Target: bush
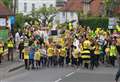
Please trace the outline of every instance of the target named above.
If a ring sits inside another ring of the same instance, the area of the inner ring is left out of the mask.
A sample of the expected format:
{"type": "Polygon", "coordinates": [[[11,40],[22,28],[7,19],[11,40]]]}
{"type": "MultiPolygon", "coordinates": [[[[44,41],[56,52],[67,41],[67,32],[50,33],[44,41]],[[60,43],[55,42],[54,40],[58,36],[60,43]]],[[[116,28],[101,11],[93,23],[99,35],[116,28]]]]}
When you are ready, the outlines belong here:
{"type": "Polygon", "coordinates": [[[79,20],[79,24],[83,26],[89,26],[90,28],[94,30],[96,27],[101,27],[99,28],[107,29],[108,27],[108,20],[109,22],[108,18],[96,17],[90,17],[88,18],[83,18],[79,20]]]}

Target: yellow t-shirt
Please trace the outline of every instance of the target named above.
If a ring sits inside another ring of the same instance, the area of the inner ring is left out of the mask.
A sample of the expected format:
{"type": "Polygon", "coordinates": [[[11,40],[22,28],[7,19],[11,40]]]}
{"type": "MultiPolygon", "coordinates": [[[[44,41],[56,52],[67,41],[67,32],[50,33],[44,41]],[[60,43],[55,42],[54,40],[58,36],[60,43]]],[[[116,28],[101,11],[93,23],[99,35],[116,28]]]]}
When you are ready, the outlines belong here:
{"type": "Polygon", "coordinates": [[[65,57],[66,55],[66,50],[67,49],[63,48],[61,49],[60,50],[60,56],[65,57]]]}
{"type": "Polygon", "coordinates": [[[47,53],[49,57],[53,56],[54,51],[53,48],[48,48],[47,51],[47,53]]]}
{"type": "Polygon", "coordinates": [[[29,59],[29,51],[25,49],[24,48],[22,52],[24,55],[24,59],[29,59]]]}
{"type": "Polygon", "coordinates": [[[40,51],[36,51],[35,54],[34,59],[36,60],[40,60],[41,56],[41,55],[40,51]]]}
{"type": "Polygon", "coordinates": [[[8,43],[8,47],[13,48],[13,41],[9,41],[8,43]]]}
{"type": "Polygon", "coordinates": [[[3,52],[3,47],[1,47],[0,50],[0,56],[3,52]]]}
{"type": "Polygon", "coordinates": [[[74,58],[78,58],[79,56],[79,50],[77,49],[76,48],[73,52],[73,56],[74,58]]]}

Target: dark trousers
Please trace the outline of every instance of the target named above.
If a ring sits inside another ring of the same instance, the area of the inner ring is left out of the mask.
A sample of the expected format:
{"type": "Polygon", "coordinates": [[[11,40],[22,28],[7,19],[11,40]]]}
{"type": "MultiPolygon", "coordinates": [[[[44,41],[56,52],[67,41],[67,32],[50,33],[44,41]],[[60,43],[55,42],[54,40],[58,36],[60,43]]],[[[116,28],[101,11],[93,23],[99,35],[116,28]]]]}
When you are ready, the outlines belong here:
{"type": "Polygon", "coordinates": [[[34,69],[34,59],[29,59],[29,66],[32,65],[32,69],[34,69]]]}
{"type": "Polygon", "coordinates": [[[80,56],[78,59],[78,65],[80,66],[81,65],[82,67],[83,63],[82,58],[80,56]]]}
{"type": "Polygon", "coordinates": [[[116,82],[118,82],[118,80],[120,76],[120,67],[117,73],[116,72],[116,77],[115,78],[116,82]]]}
{"type": "Polygon", "coordinates": [[[95,64],[95,55],[93,55],[95,54],[91,55],[90,62],[90,69],[92,69],[93,71],[95,64]]]}
{"type": "Polygon", "coordinates": [[[109,56],[109,60],[111,65],[114,66],[115,66],[115,61],[116,57],[114,56],[109,56]]]}
{"type": "Polygon", "coordinates": [[[58,62],[58,57],[57,56],[53,56],[53,65],[56,66],[57,66],[58,62]]]}
{"type": "Polygon", "coordinates": [[[90,63],[90,69],[92,69],[93,71],[95,64],[95,60],[93,58],[90,63]]]}
{"type": "Polygon", "coordinates": [[[53,57],[49,56],[51,57],[48,57],[48,61],[47,66],[50,67],[48,66],[53,66],[53,57]]]}
{"type": "Polygon", "coordinates": [[[8,48],[8,62],[9,60],[13,61],[13,48],[8,48]]]}
{"type": "Polygon", "coordinates": [[[101,56],[97,55],[95,57],[95,66],[98,67],[99,65],[99,61],[100,57],[101,56]]]}
{"type": "Polygon", "coordinates": [[[70,59],[68,55],[66,58],[66,64],[68,65],[70,63],[70,59]]]}
{"type": "Polygon", "coordinates": [[[83,62],[84,67],[88,69],[89,67],[90,62],[89,64],[90,59],[88,58],[83,58],[83,60],[84,64],[83,62]]]}
{"type": "Polygon", "coordinates": [[[36,67],[37,69],[40,68],[40,60],[36,60],[36,67]]]}
{"type": "Polygon", "coordinates": [[[19,59],[23,59],[22,50],[20,50],[19,53],[19,59]]]}
{"type": "Polygon", "coordinates": [[[78,66],[78,59],[76,58],[72,58],[73,65],[78,66]]]}
{"type": "Polygon", "coordinates": [[[47,63],[47,57],[43,57],[42,60],[43,63],[42,66],[45,67],[47,63]]]}
{"type": "Polygon", "coordinates": [[[2,58],[2,54],[0,54],[0,63],[1,65],[2,58]]]}
{"type": "Polygon", "coordinates": [[[29,60],[28,59],[24,59],[25,69],[29,69],[29,60]]]}
{"type": "Polygon", "coordinates": [[[64,57],[63,56],[59,56],[59,66],[62,66],[63,68],[64,64],[64,57]]]}

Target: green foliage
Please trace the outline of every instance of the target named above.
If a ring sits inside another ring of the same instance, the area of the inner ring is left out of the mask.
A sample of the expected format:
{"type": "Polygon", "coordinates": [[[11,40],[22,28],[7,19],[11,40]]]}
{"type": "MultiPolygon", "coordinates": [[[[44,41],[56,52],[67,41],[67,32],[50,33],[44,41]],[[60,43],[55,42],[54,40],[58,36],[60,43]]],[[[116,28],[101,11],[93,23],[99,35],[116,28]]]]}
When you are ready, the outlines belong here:
{"type": "Polygon", "coordinates": [[[12,6],[12,0],[2,0],[5,5],[9,8],[12,6]]]}
{"type": "Polygon", "coordinates": [[[112,14],[114,16],[115,16],[113,10],[118,7],[119,7],[120,3],[120,1],[118,0],[102,0],[104,1],[105,9],[106,10],[105,15],[108,16],[112,14]],[[109,12],[112,11],[112,13],[109,12]]]}
{"type": "MultiPolygon", "coordinates": [[[[57,11],[56,8],[51,6],[52,7],[43,7],[32,11],[31,13],[32,17],[36,19],[40,19],[41,17],[45,17],[45,21],[49,22],[53,20],[54,16],[54,15],[57,11]],[[51,17],[51,15],[52,15],[52,16],[51,17]]],[[[41,18],[41,20],[42,20],[42,19],[41,18]]]]}
{"type": "Polygon", "coordinates": [[[20,14],[16,14],[16,18],[15,27],[17,29],[22,28],[25,22],[25,18],[22,13],[18,13],[20,14]]]}
{"type": "Polygon", "coordinates": [[[104,18],[96,17],[91,17],[87,18],[83,18],[79,20],[80,25],[84,26],[88,26],[93,29],[95,29],[97,27],[104,28],[102,29],[107,29],[108,27],[108,18],[104,18]]]}

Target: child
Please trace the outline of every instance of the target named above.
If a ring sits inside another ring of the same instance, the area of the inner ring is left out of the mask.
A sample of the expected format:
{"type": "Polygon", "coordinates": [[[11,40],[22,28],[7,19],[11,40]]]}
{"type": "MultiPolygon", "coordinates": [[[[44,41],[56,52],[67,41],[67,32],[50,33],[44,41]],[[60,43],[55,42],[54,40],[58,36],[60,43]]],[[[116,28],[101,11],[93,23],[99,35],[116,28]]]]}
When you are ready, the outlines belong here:
{"type": "Polygon", "coordinates": [[[25,66],[25,69],[29,70],[29,47],[25,47],[22,52],[23,54],[25,66]]]}
{"type": "Polygon", "coordinates": [[[64,65],[64,60],[66,56],[66,48],[64,47],[60,49],[59,60],[59,65],[63,67],[64,65]]]}
{"type": "Polygon", "coordinates": [[[31,48],[29,54],[29,65],[32,65],[32,69],[34,69],[34,55],[35,49],[33,48],[31,48]]]}
{"type": "Polygon", "coordinates": [[[73,50],[72,57],[73,55],[73,60],[72,61],[74,66],[78,67],[78,63],[79,51],[76,46],[75,46],[73,50]]]}
{"type": "Polygon", "coordinates": [[[36,62],[36,67],[37,69],[40,68],[40,64],[41,54],[39,49],[36,49],[34,59],[36,62]]]}
{"type": "Polygon", "coordinates": [[[53,45],[50,45],[47,50],[48,60],[48,64],[47,65],[48,67],[53,65],[53,56],[54,50],[52,46],[53,45]]]}
{"type": "Polygon", "coordinates": [[[117,56],[117,49],[114,43],[113,42],[111,46],[110,44],[110,52],[109,57],[110,63],[114,68],[115,64],[115,60],[117,56]]]}

